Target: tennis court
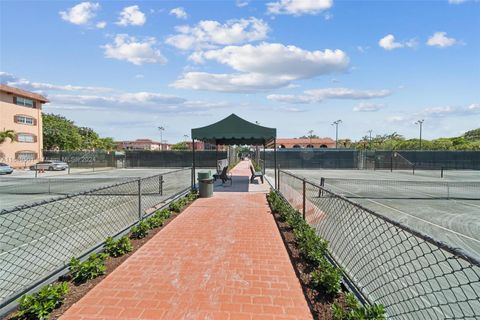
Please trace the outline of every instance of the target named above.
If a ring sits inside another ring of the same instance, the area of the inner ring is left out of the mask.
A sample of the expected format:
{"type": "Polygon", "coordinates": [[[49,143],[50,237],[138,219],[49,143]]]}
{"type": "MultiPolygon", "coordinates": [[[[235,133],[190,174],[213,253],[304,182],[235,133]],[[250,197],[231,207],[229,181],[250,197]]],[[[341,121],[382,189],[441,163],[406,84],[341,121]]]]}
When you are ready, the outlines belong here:
{"type": "Polygon", "coordinates": [[[424,170],[415,172],[402,170],[386,171],[360,170],[287,170],[300,177],[303,177],[320,185],[321,178],[325,178],[324,183],[325,187],[358,203],[378,213],[393,219],[435,239],[461,249],[480,259],[480,171],[449,170],[444,172],[444,177],[440,178],[439,172],[435,172],[424,170]]]}
{"type": "Polygon", "coordinates": [[[54,198],[63,195],[71,194],[107,186],[121,182],[129,181],[170,172],[176,170],[171,168],[120,169],[108,168],[108,170],[72,169],[70,173],[63,171],[39,173],[36,179],[34,171],[17,171],[11,176],[0,176],[0,211],[12,208],[17,206],[26,205],[54,198]]]}

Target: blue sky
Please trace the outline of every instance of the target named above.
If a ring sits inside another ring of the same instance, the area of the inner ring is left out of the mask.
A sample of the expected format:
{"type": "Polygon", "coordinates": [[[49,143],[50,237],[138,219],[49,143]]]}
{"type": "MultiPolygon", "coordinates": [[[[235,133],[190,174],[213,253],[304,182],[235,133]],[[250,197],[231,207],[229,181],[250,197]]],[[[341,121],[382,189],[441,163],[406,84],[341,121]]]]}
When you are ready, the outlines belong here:
{"type": "Polygon", "coordinates": [[[338,119],[343,121],[339,129],[340,138],[360,139],[370,128],[374,135],[397,132],[407,137],[416,137],[419,132],[415,120],[424,119],[424,137],[429,138],[459,135],[468,130],[480,127],[480,2],[475,0],[401,1],[338,1],[334,0],[208,1],[2,1],[0,5],[0,70],[3,83],[42,93],[52,101],[43,110],[66,116],[82,126],[92,127],[102,135],[118,139],[159,138],[158,126],[165,127],[164,138],[170,142],[182,140],[192,127],[207,125],[233,113],[253,122],[258,121],[263,125],[277,128],[279,137],[298,137],[313,129],[318,136],[334,136],[334,127],[329,124],[338,119]]]}

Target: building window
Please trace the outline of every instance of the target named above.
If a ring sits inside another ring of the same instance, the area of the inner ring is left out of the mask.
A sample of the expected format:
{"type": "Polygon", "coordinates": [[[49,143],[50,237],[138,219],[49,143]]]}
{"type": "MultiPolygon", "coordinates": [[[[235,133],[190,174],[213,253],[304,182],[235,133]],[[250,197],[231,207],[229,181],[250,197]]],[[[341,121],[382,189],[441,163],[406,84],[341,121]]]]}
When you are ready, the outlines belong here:
{"type": "Polygon", "coordinates": [[[16,115],[15,118],[14,117],[16,123],[30,125],[35,125],[35,119],[31,117],[20,115],[16,115]]]}
{"type": "Polygon", "coordinates": [[[32,135],[33,134],[20,133],[18,134],[17,135],[17,141],[20,142],[29,142],[31,143],[36,142],[36,136],[32,135]]]}
{"type": "Polygon", "coordinates": [[[15,154],[15,158],[18,160],[26,161],[31,160],[35,160],[37,157],[35,152],[31,151],[20,151],[15,154]]]}
{"type": "Polygon", "coordinates": [[[15,104],[23,106],[32,108],[36,107],[34,106],[34,102],[33,100],[21,97],[15,97],[15,104]]]}

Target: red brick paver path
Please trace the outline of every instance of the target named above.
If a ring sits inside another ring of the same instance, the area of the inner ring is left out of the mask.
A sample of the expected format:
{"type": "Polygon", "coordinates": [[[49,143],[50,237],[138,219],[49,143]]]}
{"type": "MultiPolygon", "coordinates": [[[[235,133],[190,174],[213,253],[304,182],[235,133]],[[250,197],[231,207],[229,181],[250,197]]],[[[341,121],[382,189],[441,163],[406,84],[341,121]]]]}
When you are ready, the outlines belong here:
{"type": "MultiPolygon", "coordinates": [[[[62,320],[81,319],[247,319],[253,320],[270,319],[312,319],[308,306],[265,198],[265,193],[215,193],[213,198],[199,199],[108,276],[62,316],[62,320]]],[[[245,173],[247,163],[241,163],[233,174],[245,173]]]]}

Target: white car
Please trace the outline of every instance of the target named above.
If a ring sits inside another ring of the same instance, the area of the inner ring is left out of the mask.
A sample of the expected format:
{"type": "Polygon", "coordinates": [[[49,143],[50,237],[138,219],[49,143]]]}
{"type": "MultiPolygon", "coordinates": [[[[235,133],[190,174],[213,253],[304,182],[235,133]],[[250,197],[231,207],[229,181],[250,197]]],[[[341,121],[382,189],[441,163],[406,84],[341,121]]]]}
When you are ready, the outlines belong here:
{"type": "Polygon", "coordinates": [[[47,161],[42,161],[37,163],[37,164],[30,166],[30,170],[49,170],[47,171],[65,170],[69,167],[67,163],[57,160],[45,160],[47,161]]]}

